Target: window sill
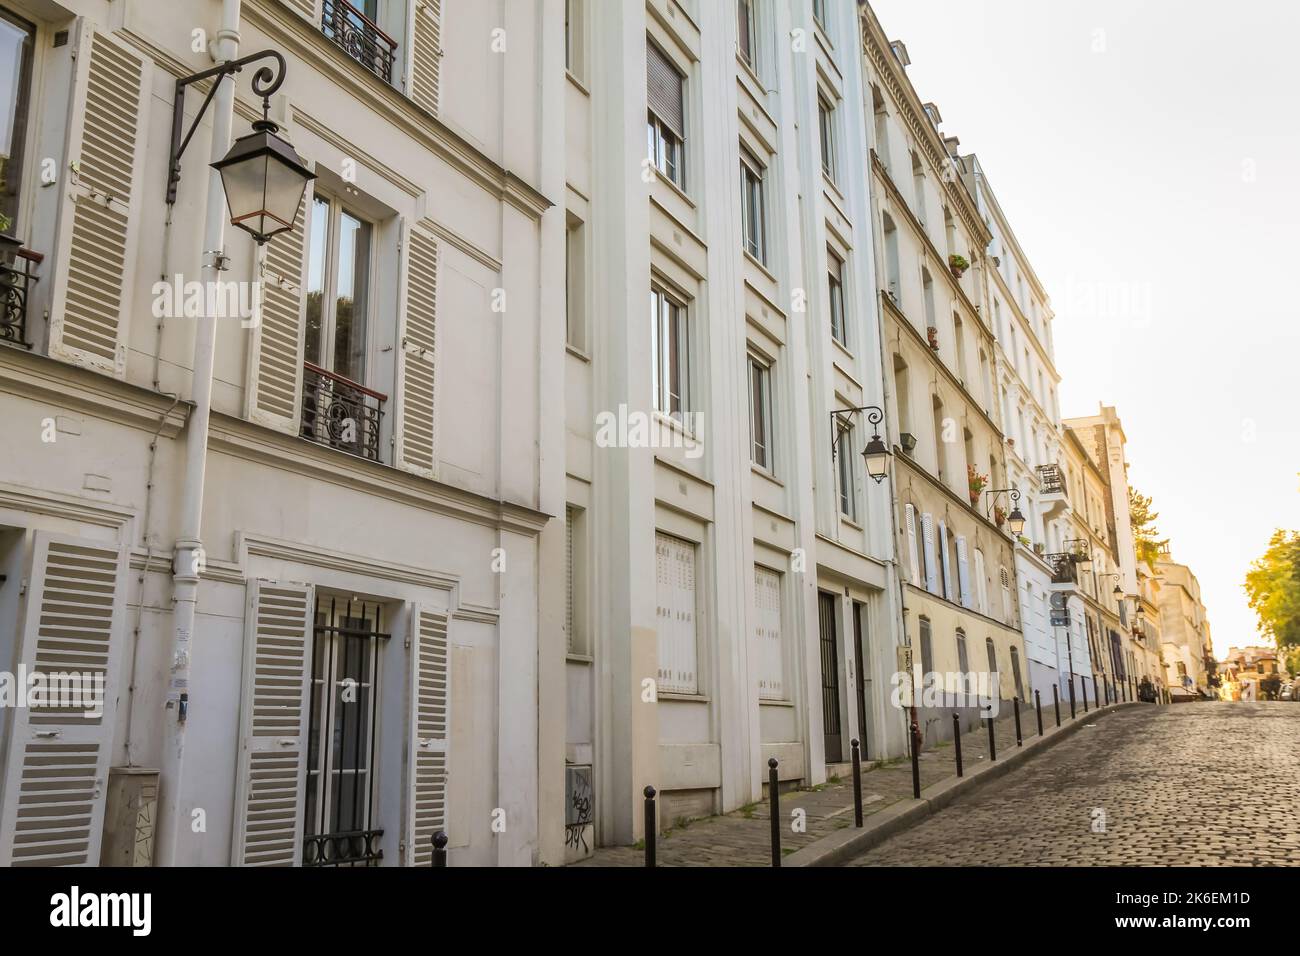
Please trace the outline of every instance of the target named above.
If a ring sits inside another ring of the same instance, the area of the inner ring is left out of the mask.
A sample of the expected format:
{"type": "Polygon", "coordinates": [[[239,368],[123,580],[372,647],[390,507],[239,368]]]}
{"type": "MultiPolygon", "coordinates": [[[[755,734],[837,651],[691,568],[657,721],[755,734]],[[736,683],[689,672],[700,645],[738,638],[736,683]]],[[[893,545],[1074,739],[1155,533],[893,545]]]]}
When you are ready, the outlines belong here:
{"type": "Polygon", "coordinates": [[[851,517],[839,511],[839,518],[841,522],[860,532],[865,532],[865,527],[861,524],[858,523],[857,519],[851,517]]]}
{"type": "MultiPolygon", "coordinates": [[[[653,413],[656,421],[694,442],[698,442],[699,440],[696,435],[681,422],[674,418],[657,409],[653,413]]],[[[691,410],[684,410],[681,414],[686,415],[696,414],[691,410]]]]}
{"type": "Polygon", "coordinates": [[[848,359],[850,363],[856,363],[856,356],[848,347],[848,346],[832,335],[831,341],[836,348],[842,353],[844,357],[848,359]]]}
{"type": "Polygon", "coordinates": [[[743,254],[747,262],[756,267],[767,278],[774,283],[778,282],[776,277],[762,260],[755,256],[748,249],[742,249],[743,254]]]}
{"type": "Polygon", "coordinates": [[[659,692],[657,695],[657,700],[663,700],[680,702],[709,703],[711,698],[706,695],[669,692],[659,692]]]}
{"type": "Polygon", "coordinates": [[[584,351],[578,347],[571,344],[566,343],[566,353],[586,363],[591,363],[592,360],[590,354],[584,351]]]}
{"type": "Polygon", "coordinates": [[[766,706],[790,708],[794,708],[795,704],[792,700],[782,699],[769,699],[760,697],[759,702],[759,706],[766,706]]]}
{"type": "Polygon", "coordinates": [[[594,664],[594,656],[570,652],[566,654],[566,662],[580,664],[594,664]]]}
{"type": "Polygon", "coordinates": [[[697,205],[687,192],[664,173],[656,166],[650,166],[654,171],[656,180],[666,186],[693,210],[698,209],[697,205]]]}
{"type": "Polygon", "coordinates": [[[754,65],[746,60],[740,52],[737,45],[736,57],[736,61],[739,68],[748,79],[766,94],[767,90],[765,83],[759,75],[754,65]]]}
{"type": "Polygon", "coordinates": [[[776,476],[774,472],[751,461],[751,472],[764,478],[778,486],[784,488],[785,484],[776,476]]]}
{"type": "Polygon", "coordinates": [[[590,91],[585,82],[570,70],[566,68],[566,78],[581,92],[590,98],[590,91]]]}

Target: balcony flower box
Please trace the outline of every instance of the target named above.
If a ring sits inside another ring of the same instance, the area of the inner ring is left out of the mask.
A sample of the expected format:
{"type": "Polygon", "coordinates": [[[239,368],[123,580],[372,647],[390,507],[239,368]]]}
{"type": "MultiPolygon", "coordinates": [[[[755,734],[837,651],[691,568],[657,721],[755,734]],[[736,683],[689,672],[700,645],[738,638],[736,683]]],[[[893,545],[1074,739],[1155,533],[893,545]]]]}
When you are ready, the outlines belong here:
{"type": "Polygon", "coordinates": [[[948,263],[951,272],[955,278],[961,279],[964,274],[970,267],[970,263],[963,255],[953,253],[949,257],[948,263]]]}

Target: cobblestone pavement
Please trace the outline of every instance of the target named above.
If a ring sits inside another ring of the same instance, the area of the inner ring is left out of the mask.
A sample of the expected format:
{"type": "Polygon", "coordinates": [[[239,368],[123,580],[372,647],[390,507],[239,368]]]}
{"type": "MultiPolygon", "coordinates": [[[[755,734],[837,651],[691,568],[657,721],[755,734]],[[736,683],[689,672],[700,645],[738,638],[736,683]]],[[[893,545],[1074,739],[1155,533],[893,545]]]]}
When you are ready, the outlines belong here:
{"type": "MultiPolygon", "coordinates": [[[[770,819],[768,802],[764,801],[728,814],[674,823],[657,840],[656,854],[658,866],[770,866],[770,819]]],[[[797,833],[788,821],[781,838],[784,856],[853,823],[853,791],[850,771],[817,789],[781,792],[780,815],[793,822],[792,810],[803,809],[806,831],[797,833]]],[[[912,795],[911,760],[902,759],[886,763],[863,764],[864,816],[870,815],[912,795]]],[[[919,756],[922,789],[956,774],[952,744],[945,743],[919,756]]],[[[574,866],[641,866],[644,862],[644,848],[628,847],[599,848],[594,856],[574,866]]],[[[962,735],[963,762],[968,769],[987,759],[988,742],[986,725],[980,724],[962,735]]],[[[1011,717],[995,721],[999,755],[1015,747],[1015,731],[1011,717]]],[[[1022,714],[1024,740],[1036,733],[1032,710],[1022,714]]],[[[1048,710],[1043,717],[1049,727],[1053,718],[1048,710]]]]}
{"type": "Polygon", "coordinates": [[[852,865],[1300,865],[1300,704],[1287,702],[1232,703],[1209,702],[1157,707],[1126,708],[1105,717],[1025,764],[854,860],[852,865]],[[1104,823],[1104,832],[1094,832],[1094,823],[1104,823]]]}

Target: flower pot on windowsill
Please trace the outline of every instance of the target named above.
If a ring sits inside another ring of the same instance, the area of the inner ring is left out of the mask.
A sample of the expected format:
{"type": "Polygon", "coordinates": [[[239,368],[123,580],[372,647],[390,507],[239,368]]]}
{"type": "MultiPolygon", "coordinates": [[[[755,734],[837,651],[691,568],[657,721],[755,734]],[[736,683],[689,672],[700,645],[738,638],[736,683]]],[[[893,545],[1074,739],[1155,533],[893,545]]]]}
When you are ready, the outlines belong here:
{"type": "Polygon", "coordinates": [[[927,328],[927,340],[930,348],[934,351],[939,351],[938,331],[936,327],[931,326],[927,328]]]}
{"type": "Polygon", "coordinates": [[[949,258],[948,262],[951,273],[957,279],[961,279],[964,274],[970,267],[970,263],[965,257],[958,254],[951,254],[949,258]]]}

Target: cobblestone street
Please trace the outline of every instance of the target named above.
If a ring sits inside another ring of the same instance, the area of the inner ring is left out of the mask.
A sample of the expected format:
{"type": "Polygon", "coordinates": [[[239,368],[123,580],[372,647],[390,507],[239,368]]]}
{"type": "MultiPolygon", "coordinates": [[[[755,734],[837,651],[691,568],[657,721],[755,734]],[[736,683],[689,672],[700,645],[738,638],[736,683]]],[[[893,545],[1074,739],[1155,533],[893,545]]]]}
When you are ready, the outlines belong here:
{"type": "Polygon", "coordinates": [[[1206,703],[1159,707],[1126,708],[1104,718],[1096,728],[1088,727],[1017,769],[946,808],[932,818],[856,858],[851,865],[1193,865],[1300,865],[1300,705],[1293,703],[1206,703]]]}

